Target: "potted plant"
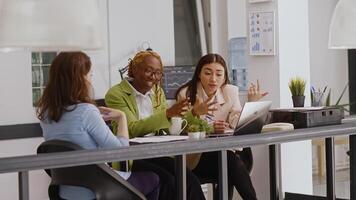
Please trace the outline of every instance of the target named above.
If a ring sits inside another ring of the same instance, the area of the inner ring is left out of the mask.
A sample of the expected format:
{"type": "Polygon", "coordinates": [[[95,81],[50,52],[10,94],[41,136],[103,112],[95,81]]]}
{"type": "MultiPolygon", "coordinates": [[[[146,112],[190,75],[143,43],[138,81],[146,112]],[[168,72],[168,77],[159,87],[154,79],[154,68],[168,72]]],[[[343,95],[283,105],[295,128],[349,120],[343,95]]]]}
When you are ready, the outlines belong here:
{"type": "Polygon", "coordinates": [[[306,81],[299,77],[295,77],[290,80],[289,85],[288,85],[292,95],[293,105],[295,107],[304,107],[304,104],[305,96],[304,96],[306,81]]]}
{"type": "Polygon", "coordinates": [[[212,132],[213,128],[204,120],[199,118],[200,117],[196,117],[191,120],[190,120],[188,124],[187,129],[188,134],[191,139],[198,139],[205,138],[206,134],[210,134],[212,132]]]}

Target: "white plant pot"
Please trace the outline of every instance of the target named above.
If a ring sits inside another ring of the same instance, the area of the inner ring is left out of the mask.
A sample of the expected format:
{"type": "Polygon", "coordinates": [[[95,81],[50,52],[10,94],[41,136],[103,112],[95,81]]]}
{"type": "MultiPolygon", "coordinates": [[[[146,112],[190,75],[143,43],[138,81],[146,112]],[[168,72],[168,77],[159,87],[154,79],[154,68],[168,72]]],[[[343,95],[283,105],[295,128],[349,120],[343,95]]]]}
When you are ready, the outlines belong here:
{"type": "Polygon", "coordinates": [[[189,139],[193,140],[197,140],[202,139],[206,137],[206,132],[204,131],[200,132],[188,132],[189,139]]]}
{"type": "Polygon", "coordinates": [[[206,131],[202,131],[201,133],[200,131],[200,139],[204,139],[206,136],[206,131]]]}

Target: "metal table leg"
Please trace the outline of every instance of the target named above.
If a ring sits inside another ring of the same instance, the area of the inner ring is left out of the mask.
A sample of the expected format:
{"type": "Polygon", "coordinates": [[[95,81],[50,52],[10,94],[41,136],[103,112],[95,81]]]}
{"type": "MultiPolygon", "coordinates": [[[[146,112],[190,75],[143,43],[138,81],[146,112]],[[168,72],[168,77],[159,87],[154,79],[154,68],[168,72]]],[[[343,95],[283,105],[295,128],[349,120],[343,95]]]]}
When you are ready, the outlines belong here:
{"type": "Polygon", "coordinates": [[[175,156],[176,164],[176,176],[177,194],[177,200],[186,200],[186,161],[186,156],[185,154],[183,155],[179,155],[175,156]]]}
{"type": "Polygon", "coordinates": [[[228,198],[228,189],[227,166],[227,152],[226,150],[223,150],[219,151],[219,199],[222,200],[227,200],[228,198]]]}
{"type": "Polygon", "coordinates": [[[278,200],[278,196],[277,181],[277,174],[276,169],[277,171],[276,160],[276,146],[274,145],[269,145],[269,164],[270,182],[270,199],[273,200],[278,200]]]}
{"type": "Polygon", "coordinates": [[[19,200],[29,200],[29,175],[28,171],[24,171],[22,172],[18,172],[18,176],[19,190],[19,200]]]}
{"type": "Polygon", "coordinates": [[[325,138],[325,142],[326,162],[326,181],[327,199],[330,200],[334,200],[336,199],[335,190],[335,162],[334,143],[334,138],[325,138]]]}
{"type": "Polygon", "coordinates": [[[349,146],[350,150],[349,153],[350,159],[349,157],[350,167],[350,199],[352,200],[356,200],[356,135],[350,135],[349,138],[349,146]]]}

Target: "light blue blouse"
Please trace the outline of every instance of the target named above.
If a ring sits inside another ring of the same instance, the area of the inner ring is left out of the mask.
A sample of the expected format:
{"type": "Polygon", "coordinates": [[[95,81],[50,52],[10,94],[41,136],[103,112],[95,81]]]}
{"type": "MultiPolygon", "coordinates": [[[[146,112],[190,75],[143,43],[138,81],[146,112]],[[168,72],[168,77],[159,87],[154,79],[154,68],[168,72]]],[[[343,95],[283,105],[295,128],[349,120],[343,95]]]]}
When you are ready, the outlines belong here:
{"type": "MultiPolygon", "coordinates": [[[[128,146],[129,142],[126,138],[120,137],[116,137],[105,123],[98,109],[94,105],[86,103],[82,103],[68,107],[68,112],[63,113],[61,119],[57,122],[46,120],[40,122],[45,140],[50,140],[57,139],[69,141],[77,144],[85,149],[91,149],[112,148],[124,146],[128,146]]],[[[90,190],[84,187],[68,186],[62,185],[64,186],[60,186],[60,197],[70,200],[72,199],[81,200],[95,199],[94,193],[90,190]]]]}

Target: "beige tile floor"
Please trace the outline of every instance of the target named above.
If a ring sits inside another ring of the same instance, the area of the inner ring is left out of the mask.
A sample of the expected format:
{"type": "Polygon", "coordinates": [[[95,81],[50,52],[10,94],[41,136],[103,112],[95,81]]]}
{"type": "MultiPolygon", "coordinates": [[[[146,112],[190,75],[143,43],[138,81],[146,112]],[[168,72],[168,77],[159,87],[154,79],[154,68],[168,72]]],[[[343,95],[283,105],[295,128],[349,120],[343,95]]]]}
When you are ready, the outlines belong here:
{"type": "MultiPolygon", "coordinates": [[[[335,173],[335,187],[336,197],[339,198],[349,199],[350,197],[350,184],[349,173],[350,173],[349,169],[344,169],[346,170],[337,170],[335,173]]],[[[314,195],[325,196],[326,196],[326,180],[325,176],[320,177],[316,174],[314,175],[313,176],[313,191],[314,195]]]]}
{"type": "MultiPolygon", "coordinates": [[[[341,198],[348,199],[350,198],[350,188],[349,173],[350,173],[349,169],[345,169],[343,170],[337,170],[335,173],[335,181],[336,181],[335,185],[335,189],[337,198],[341,198]]],[[[326,196],[326,177],[324,176],[321,177],[314,173],[313,178],[313,194],[315,195],[322,196],[326,196]]],[[[211,193],[211,185],[206,185],[205,188],[206,199],[208,200],[212,200],[211,193]]],[[[234,192],[234,196],[233,200],[241,200],[241,198],[235,190],[234,192]]]]}

